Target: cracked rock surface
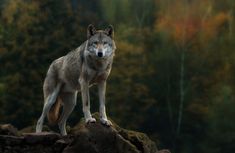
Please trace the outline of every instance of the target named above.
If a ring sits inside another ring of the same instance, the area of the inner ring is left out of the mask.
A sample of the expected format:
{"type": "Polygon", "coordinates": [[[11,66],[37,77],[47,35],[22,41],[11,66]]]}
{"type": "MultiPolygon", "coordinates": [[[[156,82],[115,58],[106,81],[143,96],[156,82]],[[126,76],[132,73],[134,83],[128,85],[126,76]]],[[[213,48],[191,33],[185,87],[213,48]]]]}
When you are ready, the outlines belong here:
{"type": "MultiPolygon", "coordinates": [[[[156,146],[154,142],[149,139],[147,135],[142,133],[123,129],[121,128],[113,122],[113,126],[109,127],[102,125],[99,121],[95,123],[85,124],[83,118],[75,127],[70,130],[68,136],[61,136],[57,133],[50,132],[34,133],[22,133],[18,131],[13,127],[8,124],[9,128],[8,130],[5,125],[0,125],[0,153],[159,153],[162,151],[158,151],[156,146]],[[4,127],[4,130],[1,129],[4,127]]],[[[98,119],[98,114],[94,114],[93,116],[98,119]]]]}

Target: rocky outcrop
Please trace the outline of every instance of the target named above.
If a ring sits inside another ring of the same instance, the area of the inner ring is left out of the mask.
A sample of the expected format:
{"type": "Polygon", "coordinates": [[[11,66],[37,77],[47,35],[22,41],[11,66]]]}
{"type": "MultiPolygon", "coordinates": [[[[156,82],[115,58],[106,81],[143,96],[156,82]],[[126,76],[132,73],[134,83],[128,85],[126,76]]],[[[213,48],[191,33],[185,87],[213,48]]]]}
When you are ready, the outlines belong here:
{"type": "Polygon", "coordinates": [[[1,125],[0,123],[0,135],[12,135],[16,136],[19,135],[18,131],[15,127],[10,124],[5,124],[1,125]]]}
{"type": "MultiPolygon", "coordinates": [[[[0,153],[168,153],[167,150],[158,151],[155,143],[148,138],[147,135],[142,133],[123,129],[115,124],[111,127],[105,126],[98,122],[89,124],[85,124],[82,119],[81,122],[71,129],[68,136],[61,136],[57,133],[50,132],[34,133],[24,133],[17,131],[17,129],[10,125],[0,125],[0,153]]],[[[23,130],[24,132],[26,131],[30,132],[34,128],[30,127],[23,130]]],[[[93,115],[97,118],[98,116],[97,114],[93,115]]]]}

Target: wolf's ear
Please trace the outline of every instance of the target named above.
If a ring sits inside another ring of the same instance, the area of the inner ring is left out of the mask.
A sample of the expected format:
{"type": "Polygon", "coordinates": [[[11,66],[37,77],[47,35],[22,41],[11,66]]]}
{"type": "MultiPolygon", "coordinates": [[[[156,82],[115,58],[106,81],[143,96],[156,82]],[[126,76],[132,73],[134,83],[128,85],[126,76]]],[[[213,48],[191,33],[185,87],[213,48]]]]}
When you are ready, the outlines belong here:
{"type": "Polygon", "coordinates": [[[112,25],[110,25],[104,30],[106,34],[112,38],[114,37],[114,29],[112,25]]]}
{"type": "Polygon", "coordinates": [[[96,33],[96,29],[95,29],[94,25],[90,24],[89,26],[88,24],[87,33],[87,38],[89,38],[95,34],[96,33]]]}

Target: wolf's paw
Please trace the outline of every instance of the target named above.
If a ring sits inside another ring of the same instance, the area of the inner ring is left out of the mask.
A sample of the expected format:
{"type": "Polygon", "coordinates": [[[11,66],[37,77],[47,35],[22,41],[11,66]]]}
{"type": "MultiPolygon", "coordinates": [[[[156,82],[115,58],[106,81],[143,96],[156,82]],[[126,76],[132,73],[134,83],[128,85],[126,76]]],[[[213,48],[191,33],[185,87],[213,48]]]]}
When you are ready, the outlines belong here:
{"type": "Polygon", "coordinates": [[[85,120],[87,124],[90,123],[95,123],[96,121],[96,119],[91,117],[92,118],[88,118],[85,120]]]}
{"type": "Polygon", "coordinates": [[[108,126],[112,126],[112,122],[110,120],[102,118],[100,118],[100,122],[105,125],[108,126]]]}

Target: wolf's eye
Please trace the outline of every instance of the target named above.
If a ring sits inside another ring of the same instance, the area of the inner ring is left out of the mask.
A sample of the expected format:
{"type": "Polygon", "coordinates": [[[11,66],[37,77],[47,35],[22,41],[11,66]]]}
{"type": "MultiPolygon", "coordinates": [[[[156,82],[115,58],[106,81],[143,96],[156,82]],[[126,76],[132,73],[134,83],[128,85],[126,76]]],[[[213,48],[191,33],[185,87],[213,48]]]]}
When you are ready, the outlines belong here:
{"type": "Polygon", "coordinates": [[[103,42],[103,45],[109,44],[107,42],[103,42]]]}
{"type": "Polygon", "coordinates": [[[96,41],[94,42],[92,43],[96,45],[98,44],[98,41],[96,41]]]}

